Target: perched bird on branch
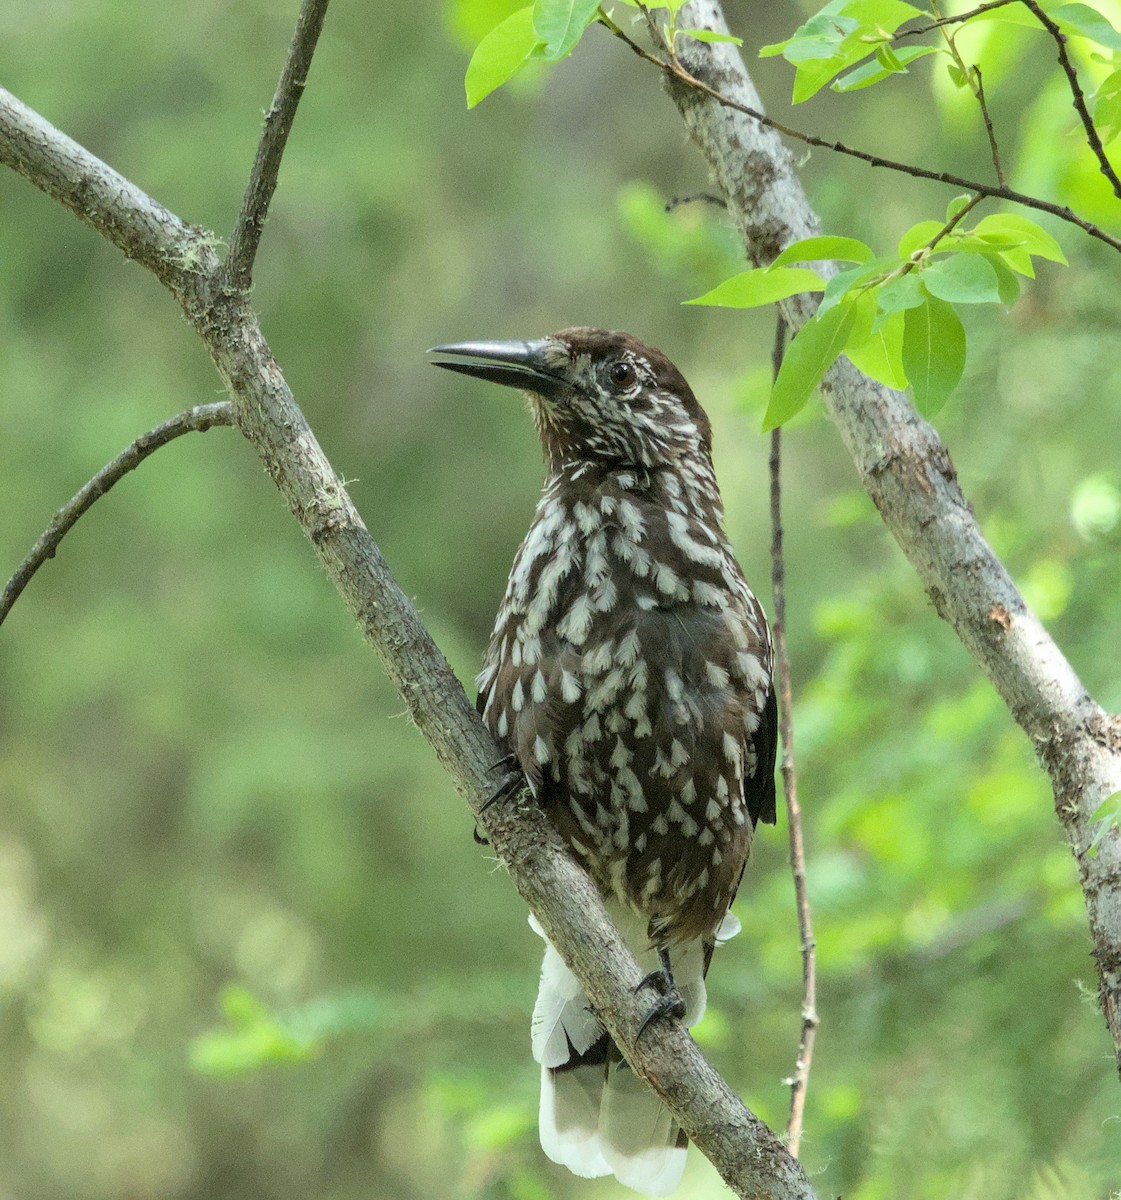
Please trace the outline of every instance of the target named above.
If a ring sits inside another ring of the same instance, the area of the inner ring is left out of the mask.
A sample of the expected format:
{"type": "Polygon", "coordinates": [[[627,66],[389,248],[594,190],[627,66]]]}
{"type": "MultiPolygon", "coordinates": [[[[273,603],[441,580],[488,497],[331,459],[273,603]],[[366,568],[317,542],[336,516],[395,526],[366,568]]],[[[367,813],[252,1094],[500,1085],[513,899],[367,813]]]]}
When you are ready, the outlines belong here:
{"type": "MultiPolygon", "coordinates": [[[[671,1013],[694,1025],[705,1009],[705,978],[714,946],[740,927],[730,912],[758,821],[775,822],[774,767],[777,725],[770,634],[762,608],[748,587],[724,532],[722,504],[712,465],[710,423],[681,374],[663,354],[624,333],[574,327],[540,340],[472,342],[436,347],[437,365],[524,391],[546,454],[547,480],[529,532],[517,554],[479,679],[479,707],[487,726],[523,774],[534,796],[597,884],[622,932],[660,992],[647,1020],[671,1013]]],[[[677,1185],[684,1166],[687,1141],[657,1097],[628,1067],[558,953],[547,942],[531,1044],[541,1068],[540,1137],[547,1156],[581,1176],[613,1175],[637,1191],[665,1196],[677,1185]]]]}

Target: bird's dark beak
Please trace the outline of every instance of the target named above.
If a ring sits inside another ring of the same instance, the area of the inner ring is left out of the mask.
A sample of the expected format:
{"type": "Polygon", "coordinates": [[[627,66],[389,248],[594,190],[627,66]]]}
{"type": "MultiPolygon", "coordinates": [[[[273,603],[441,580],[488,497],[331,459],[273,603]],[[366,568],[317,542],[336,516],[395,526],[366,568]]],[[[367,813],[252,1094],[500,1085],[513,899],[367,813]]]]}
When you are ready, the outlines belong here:
{"type": "Polygon", "coordinates": [[[442,361],[438,358],[432,360],[433,365],[535,393],[548,399],[561,400],[572,385],[550,366],[547,351],[552,347],[547,339],[532,341],[481,341],[442,345],[431,348],[427,353],[476,361],[442,361]]]}

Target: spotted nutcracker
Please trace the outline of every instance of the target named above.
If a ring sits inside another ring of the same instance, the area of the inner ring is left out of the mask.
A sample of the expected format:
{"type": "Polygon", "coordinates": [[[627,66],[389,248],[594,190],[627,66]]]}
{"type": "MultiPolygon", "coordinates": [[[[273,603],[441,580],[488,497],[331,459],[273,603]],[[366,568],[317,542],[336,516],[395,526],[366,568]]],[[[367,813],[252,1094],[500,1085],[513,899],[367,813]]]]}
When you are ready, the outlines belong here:
{"type": "MultiPolygon", "coordinates": [[[[520,767],[534,796],[594,879],[640,963],[669,973],[687,1026],[698,1022],[706,1004],[704,979],[714,946],[740,928],[730,911],[758,820],[774,824],[776,719],[770,634],[762,608],[748,587],[724,532],[722,504],[711,460],[710,422],[681,374],[664,355],[625,333],[573,327],[539,340],[471,342],[436,347],[437,365],[525,391],[548,463],[547,480],[529,531],[517,554],[479,679],[479,707],[487,726],[520,767]]],[[[532,1025],[533,1054],[541,1066],[540,1138],[547,1156],[581,1176],[613,1175],[637,1191],[663,1196],[675,1188],[684,1166],[687,1140],[653,1092],[627,1066],[556,950],[548,942],[532,1025]]]]}

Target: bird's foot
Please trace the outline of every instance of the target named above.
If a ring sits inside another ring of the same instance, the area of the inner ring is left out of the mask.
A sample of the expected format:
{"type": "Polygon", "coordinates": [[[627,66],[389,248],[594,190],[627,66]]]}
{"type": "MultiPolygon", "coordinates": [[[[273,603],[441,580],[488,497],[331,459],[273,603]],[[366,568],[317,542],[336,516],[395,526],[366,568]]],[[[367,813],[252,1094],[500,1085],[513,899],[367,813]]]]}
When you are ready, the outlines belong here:
{"type": "MultiPolygon", "coordinates": [[[[493,805],[506,799],[528,785],[525,775],[517,765],[518,759],[511,753],[492,765],[491,770],[503,768],[505,773],[495,789],[489,797],[482,805],[479,812],[484,812],[493,805]]],[[[489,841],[480,833],[477,824],[473,832],[473,840],[479,845],[489,845],[489,841]]]]}
{"type": "Polygon", "coordinates": [[[658,993],[658,997],[644,1016],[636,1037],[640,1037],[649,1025],[658,1018],[669,1016],[681,1020],[686,1014],[686,1004],[676,989],[674,981],[668,951],[659,948],[659,956],[662,964],[660,968],[650,972],[641,979],[634,989],[636,993],[647,987],[652,988],[658,993]]]}
{"type": "MultiPolygon", "coordinates": [[[[524,772],[516,767],[507,771],[489,797],[483,804],[479,811],[484,812],[493,805],[507,799],[512,795],[529,786],[524,772]]],[[[509,760],[502,760],[496,766],[506,766],[509,760]]],[[[511,755],[510,760],[516,761],[511,755]]]]}

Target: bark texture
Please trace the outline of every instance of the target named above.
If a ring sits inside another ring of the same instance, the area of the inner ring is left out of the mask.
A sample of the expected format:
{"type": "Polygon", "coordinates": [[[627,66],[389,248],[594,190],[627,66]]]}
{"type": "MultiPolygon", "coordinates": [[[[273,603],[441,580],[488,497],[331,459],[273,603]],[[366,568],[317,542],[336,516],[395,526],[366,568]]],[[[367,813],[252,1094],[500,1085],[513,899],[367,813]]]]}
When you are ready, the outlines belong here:
{"type": "MultiPolygon", "coordinates": [[[[1087,907],[1103,1010],[1121,1071],[1121,830],[1114,828],[1102,840],[1096,857],[1087,853],[1095,833],[1092,815],[1102,802],[1121,788],[1121,719],[1101,709],[1022,596],[983,535],[959,485],[949,453],[932,426],[920,417],[905,395],[869,379],[841,357],[821,386],[826,408],[881,516],[918,574],[937,613],[951,625],[1033,743],[1053,785],[1056,811],[1072,846],[1087,907]]],[[[753,263],[766,266],[789,243],[821,232],[780,135],[671,76],[668,88],[690,134],[704,156],[753,263]]],[[[678,44],[681,63],[691,75],[730,99],[761,112],[763,106],[736,46],[681,38],[678,44]]],[[[678,22],[684,27],[728,32],[719,0],[692,0],[678,22]]],[[[796,331],[815,310],[818,298],[803,294],[780,303],[785,318],[796,331]]]]}

